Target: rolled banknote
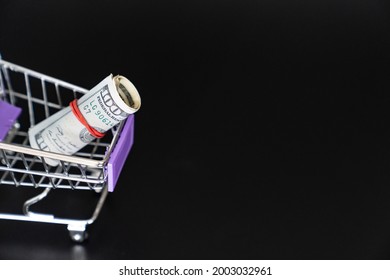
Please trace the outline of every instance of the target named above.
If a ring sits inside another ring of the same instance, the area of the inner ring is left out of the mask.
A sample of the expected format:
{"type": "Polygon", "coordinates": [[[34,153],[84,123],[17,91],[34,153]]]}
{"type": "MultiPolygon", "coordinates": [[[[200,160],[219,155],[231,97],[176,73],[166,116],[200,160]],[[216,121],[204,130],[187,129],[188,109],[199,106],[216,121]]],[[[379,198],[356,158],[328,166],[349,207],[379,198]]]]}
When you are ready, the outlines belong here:
{"type": "MultiPolygon", "coordinates": [[[[124,120],[131,114],[135,113],[141,107],[141,100],[138,92],[134,85],[126,78],[119,75],[115,77],[111,74],[78,100],[74,100],[70,105],[30,128],[28,132],[31,147],[36,149],[69,155],[74,154],[96,138],[104,137],[104,133],[120,122],[124,120]]],[[[45,158],[45,162],[52,166],[57,166],[60,161],[45,158]]]]}

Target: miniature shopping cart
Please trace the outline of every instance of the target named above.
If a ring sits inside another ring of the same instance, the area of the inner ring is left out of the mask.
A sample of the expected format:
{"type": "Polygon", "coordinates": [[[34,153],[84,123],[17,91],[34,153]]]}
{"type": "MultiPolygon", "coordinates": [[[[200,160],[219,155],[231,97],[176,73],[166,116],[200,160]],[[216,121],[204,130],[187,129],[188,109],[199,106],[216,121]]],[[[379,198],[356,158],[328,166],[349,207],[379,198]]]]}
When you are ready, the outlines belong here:
{"type": "Polygon", "coordinates": [[[28,129],[68,105],[70,101],[88,92],[87,90],[69,83],[37,72],[3,60],[0,56],[0,185],[12,185],[16,187],[42,188],[39,194],[24,202],[22,214],[0,213],[0,219],[50,223],[67,225],[71,239],[77,242],[82,242],[86,237],[86,227],[95,221],[101,210],[108,193],[113,191],[123,166],[133,143],[134,116],[130,115],[126,120],[115,127],[102,138],[91,143],[77,153],[71,156],[33,149],[29,146],[28,129]],[[95,192],[97,203],[90,218],[84,219],[64,218],[56,217],[51,214],[31,212],[30,207],[34,204],[42,200],[54,189],[68,189],[76,192],[88,190],[95,192]],[[46,163],[46,159],[54,159],[60,162],[59,166],[53,167],[46,163]]]}

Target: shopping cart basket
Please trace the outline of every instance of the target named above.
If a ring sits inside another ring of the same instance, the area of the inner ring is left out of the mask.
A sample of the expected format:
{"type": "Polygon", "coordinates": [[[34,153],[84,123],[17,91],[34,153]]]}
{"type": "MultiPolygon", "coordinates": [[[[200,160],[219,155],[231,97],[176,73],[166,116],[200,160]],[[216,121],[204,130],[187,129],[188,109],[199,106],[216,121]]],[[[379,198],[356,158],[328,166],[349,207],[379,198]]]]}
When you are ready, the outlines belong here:
{"type": "Polygon", "coordinates": [[[78,242],[84,241],[86,237],[86,227],[95,221],[101,210],[108,193],[113,191],[123,166],[133,143],[134,116],[130,115],[128,119],[115,127],[102,138],[91,143],[77,153],[71,156],[33,149],[29,146],[28,129],[68,105],[70,101],[85,94],[88,90],[9,62],[5,61],[0,58],[0,120],[0,173],[0,185],[12,185],[18,187],[43,188],[42,192],[24,202],[22,214],[0,213],[0,219],[60,224],[67,225],[71,239],[78,242]],[[54,189],[67,189],[77,191],[91,190],[97,193],[97,203],[90,218],[84,219],[64,218],[56,217],[51,214],[31,212],[30,207],[34,204],[42,200],[54,189]],[[53,167],[46,163],[46,159],[54,159],[60,162],[59,166],[53,167]]]}

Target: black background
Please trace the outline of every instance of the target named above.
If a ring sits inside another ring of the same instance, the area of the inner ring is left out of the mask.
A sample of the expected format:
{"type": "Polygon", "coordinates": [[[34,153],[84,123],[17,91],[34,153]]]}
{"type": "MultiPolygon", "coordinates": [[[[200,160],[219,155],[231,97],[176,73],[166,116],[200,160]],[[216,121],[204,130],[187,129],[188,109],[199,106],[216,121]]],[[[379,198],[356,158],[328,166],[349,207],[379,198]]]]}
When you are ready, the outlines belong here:
{"type": "MultiPolygon", "coordinates": [[[[202,1],[8,1],[0,0],[0,51],[6,60],[90,89],[110,73],[125,75],[136,85],[142,97],[142,108],[136,115],[135,143],[114,193],[110,193],[99,219],[89,228],[90,238],[84,245],[73,245],[64,226],[0,221],[0,259],[7,259],[373,259],[389,259],[390,255],[390,69],[390,10],[385,1],[360,0],[300,1],[202,1]]],[[[19,209],[23,200],[32,194],[31,190],[5,186],[1,191],[1,209],[19,209]]],[[[61,211],[78,212],[72,203],[90,203],[95,196],[84,192],[62,206],[61,211]]],[[[53,201],[65,201],[66,192],[53,193],[53,201]]],[[[47,201],[46,206],[57,206],[58,202],[47,201]]]]}

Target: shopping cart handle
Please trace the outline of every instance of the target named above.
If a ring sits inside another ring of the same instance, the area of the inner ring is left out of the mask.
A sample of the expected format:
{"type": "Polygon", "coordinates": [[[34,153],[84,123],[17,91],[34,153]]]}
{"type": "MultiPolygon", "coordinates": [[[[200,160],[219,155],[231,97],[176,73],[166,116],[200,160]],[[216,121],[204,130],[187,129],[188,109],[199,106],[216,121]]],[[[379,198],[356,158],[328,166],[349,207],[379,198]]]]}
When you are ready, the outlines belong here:
{"type": "Polygon", "coordinates": [[[121,172],[131,148],[133,144],[134,136],[134,115],[130,115],[127,119],[125,124],[123,128],[117,143],[112,152],[107,166],[108,175],[107,179],[108,183],[108,191],[113,192],[121,172]]]}
{"type": "Polygon", "coordinates": [[[21,108],[16,107],[4,101],[0,100],[0,141],[4,140],[8,133],[8,132],[12,127],[21,112],[21,108]]]}

